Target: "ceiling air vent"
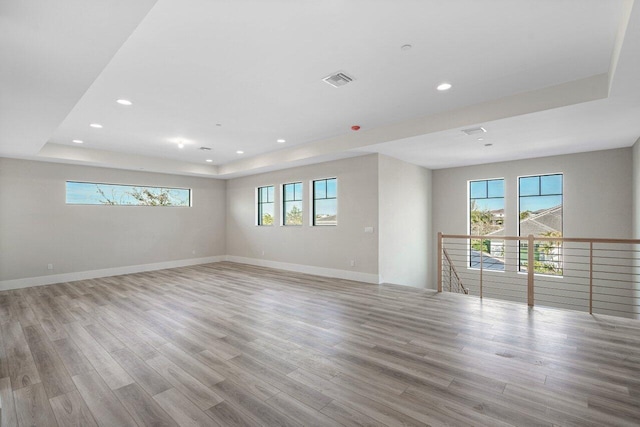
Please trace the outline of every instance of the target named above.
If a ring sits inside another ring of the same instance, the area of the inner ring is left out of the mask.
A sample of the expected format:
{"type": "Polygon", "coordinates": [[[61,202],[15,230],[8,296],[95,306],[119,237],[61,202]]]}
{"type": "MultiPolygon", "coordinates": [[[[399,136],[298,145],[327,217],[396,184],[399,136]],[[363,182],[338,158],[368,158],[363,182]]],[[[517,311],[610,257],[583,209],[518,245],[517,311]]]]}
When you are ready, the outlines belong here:
{"type": "Polygon", "coordinates": [[[462,130],[462,132],[470,136],[485,133],[486,131],[487,130],[482,127],[478,127],[474,128],[470,128],[462,130]]]}
{"type": "Polygon", "coordinates": [[[203,146],[199,148],[199,150],[206,151],[211,151],[211,149],[212,148],[203,146]]]}
{"type": "Polygon", "coordinates": [[[323,81],[334,87],[340,87],[345,85],[353,81],[353,78],[349,76],[342,72],[338,72],[323,78],[323,81]]]}

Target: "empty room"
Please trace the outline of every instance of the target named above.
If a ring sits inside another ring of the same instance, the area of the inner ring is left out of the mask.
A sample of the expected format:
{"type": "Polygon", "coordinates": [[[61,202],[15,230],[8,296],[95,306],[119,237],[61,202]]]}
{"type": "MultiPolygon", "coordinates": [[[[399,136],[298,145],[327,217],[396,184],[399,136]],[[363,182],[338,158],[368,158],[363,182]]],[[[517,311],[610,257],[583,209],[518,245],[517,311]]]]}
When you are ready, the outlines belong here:
{"type": "Polygon", "coordinates": [[[0,0],[0,426],[614,426],[640,426],[640,0],[329,0],[187,0],[85,1],[0,0]]]}

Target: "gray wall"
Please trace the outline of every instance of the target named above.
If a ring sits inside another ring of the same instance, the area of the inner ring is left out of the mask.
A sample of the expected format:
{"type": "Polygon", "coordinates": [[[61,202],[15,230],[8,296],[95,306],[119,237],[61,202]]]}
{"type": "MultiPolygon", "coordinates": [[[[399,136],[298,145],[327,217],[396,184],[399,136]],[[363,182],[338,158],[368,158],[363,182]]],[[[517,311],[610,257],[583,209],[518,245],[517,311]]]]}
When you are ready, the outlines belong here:
{"type": "MultiPolygon", "coordinates": [[[[633,165],[631,148],[611,150],[515,161],[439,170],[433,171],[433,233],[441,231],[445,234],[468,234],[468,180],[499,178],[505,178],[505,230],[507,235],[517,235],[517,176],[563,172],[564,176],[564,208],[563,235],[570,237],[632,238],[632,189],[633,165]]],[[[502,296],[512,300],[526,301],[526,275],[516,273],[515,269],[500,273],[485,272],[485,283],[493,283],[493,286],[485,286],[484,295],[490,297],[502,296]]],[[[576,282],[576,289],[584,290],[584,281],[553,278],[536,279],[540,286],[548,286],[546,298],[541,295],[535,299],[542,305],[564,306],[577,309],[584,309],[587,301],[574,299],[569,292],[576,282]]],[[[627,288],[615,302],[625,302],[631,293],[627,288]]],[[[565,270],[569,272],[568,257],[572,254],[567,247],[565,251],[565,270]]],[[[614,308],[610,304],[602,303],[602,309],[614,308]]],[[[463,268],[461,273],[468,274],[470,269],[463,268]]],[[[517,265],[517,260],[511,259],[512,265],[517,265]]],[[[517,253],[513,246],[513,254],[517,253]]],[[[476,286],[472,281],[472,288],[476,286]]]]}
{"type": "Polygon", "coordinates": [[[379,266],[381,282],[435,289],[435,281],[431,280],[435,254],[431,229],[432,212],[431,195],[431,170],[386,156],[380,154],[379,159],[379,266]]]}
{"type": "MultiPolygon", "coordinates": [[[[347,159],[300,167],[234,179],[227,181],[227,254],[236,260],[278,267],[278,263],[286,263],[292,269],[295,265],[308,266],[333,270],[335,274],[344,271],[378,276],[378,155],[368,155],[347,159]],[[338,181],[338,226],[309,226],[311,204],[309,186],[310,180],[337,177],[338,181]],[[280,226],[281,202],[279,189],[283,183],[303,181],[304,226],[280,226]],[[255,226],[255,188],[274,184],[276,192],[275,226],[255,226]],[[374,233],[364,233],[364,227],[374,227],[374,233]],[[356,265],[351,266],[351,259],[356,265]]],[[[346,277],[368,277],[355,274],[346,277]]]]}
{"type": "Polygon", "coordinates": [[[632,204],[632,155],[630,147],[619,149],[472,166],[437,170],[433,172],[434,233],[439,231],[449,234],[466,234],[468,230],[467,219],[468,203],[467,184],[468,180],[495,178],[505,178],[505,226],[507,235],[517,235],[517,204],[517,177],[526,175],[545,174],[560,172],[564,173],[564,237],[587,237],[630,238],[632,226],[631,212],[632,204]]]}
{"type": "Polygon", "coordinates": [[[209,257],[225,254],[225,182],[218,180],[101,168],[0,158],[0,281],[51,275],[209,257]],[[66,205],[65,200],[65,180],[192,188],[194,205],[190,208],[175,208],[120,206],[96,206],[66,205]],[[53,264],[54,270],[48,270],[46,264],[53,264]]]}

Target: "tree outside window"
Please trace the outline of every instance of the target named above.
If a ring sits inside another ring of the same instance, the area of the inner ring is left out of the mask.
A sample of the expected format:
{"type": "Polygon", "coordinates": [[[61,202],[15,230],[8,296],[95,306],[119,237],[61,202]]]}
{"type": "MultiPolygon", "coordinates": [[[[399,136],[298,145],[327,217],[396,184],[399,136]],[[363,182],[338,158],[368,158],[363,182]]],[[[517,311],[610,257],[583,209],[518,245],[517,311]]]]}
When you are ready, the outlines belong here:
{"type": "Polygon", "coordinates": [[[267,186],[263,187],[258,187],[258,226],[269,226],[273,225],[274,221],[274,186],[267,186]]]}
{"type": "Polygon", "coordinates": [[[290,225],[296,225],[300,226],[303,225],[302,192],[302,182],[295,183],[283,184],[283,225],[287,226],[290,225]]]}

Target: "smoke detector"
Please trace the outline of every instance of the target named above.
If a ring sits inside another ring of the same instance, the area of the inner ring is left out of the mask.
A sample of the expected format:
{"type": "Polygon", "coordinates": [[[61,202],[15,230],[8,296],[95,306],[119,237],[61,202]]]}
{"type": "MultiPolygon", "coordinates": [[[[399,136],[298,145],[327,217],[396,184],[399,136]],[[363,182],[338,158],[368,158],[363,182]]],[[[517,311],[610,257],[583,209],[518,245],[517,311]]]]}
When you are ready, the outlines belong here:
{"type": "Polygon", "coordinates": [[[355,79],[342,72],[338,72],[321,79],[325,82],[334,87],[340,87],[345,85],[349,83],[355,79]]]}
{"type": "Polygon", "coordinates": [[[482,127],[478,127],[474,128],[470,128],[462,130],[462,132],[470,136],[484,133],[488,132],[482,127]]]}

